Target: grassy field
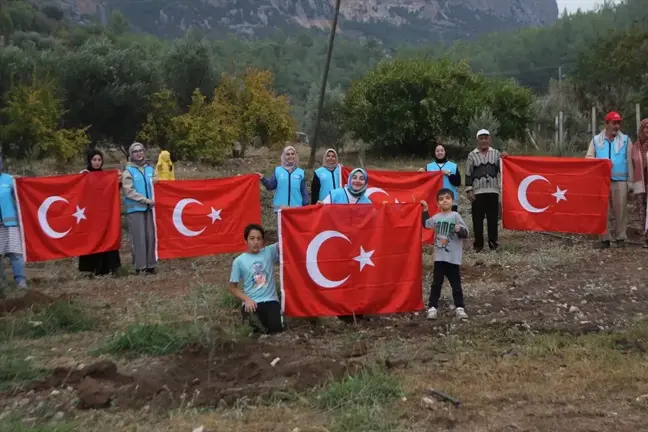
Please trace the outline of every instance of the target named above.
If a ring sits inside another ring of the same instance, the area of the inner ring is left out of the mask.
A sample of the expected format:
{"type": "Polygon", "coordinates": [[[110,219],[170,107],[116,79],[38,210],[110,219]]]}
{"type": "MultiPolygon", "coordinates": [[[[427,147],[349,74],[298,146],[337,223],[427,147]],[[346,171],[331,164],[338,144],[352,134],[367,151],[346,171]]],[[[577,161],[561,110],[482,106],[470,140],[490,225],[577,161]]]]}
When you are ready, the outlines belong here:
{"type": "MultiPolygon", "coordinates": [[[[161,262],[157,276],[133,276],[126,236],[122,250],[123,276],[116,278],[84,279],[76,270],[76,259],[30,265],[27,270],[33,292],[22,301],[14,289],[0,305],[0,431],[192,431],[202,426],[204,431],[370,432],[393,431],[643,431],[648,421],[648,326],[647,251],[636,246],[623,250],[595,251],[589,238],[502,231],[501,252],[474,254],[466,244],[463,275],[469,321],[456,322],[449,311],[449,290],[446,285],[438,322],[426,321],[423,314],[375,317],[351,326],[332,318],[314,322],[286,319],[289,330],[279,336],[253,338],[241,323],[238,304],[225,290],[233,256],[228,255],[161,262]],[[433,388],[459,401],[457,405],[432,393],[433,388]]],[[[177,165],[177,178],[203,178],[257,171],[269,173],[280,157],[266,149],[213,170],[184,164],[177,165]]],[[[368,168],[417,169],[425,161],[369,161],[368,168]]],[[[264,225],[275,227],[268,193],[263,191],[264,225]]],[[[433,263],[432,250],[424,248],[425,296],[433,263]]],[[[470,227],[470,218],[465,203],[460,210],[470,227]]],[[[304,161],[307,149],[300,149],[304,161]]]]}

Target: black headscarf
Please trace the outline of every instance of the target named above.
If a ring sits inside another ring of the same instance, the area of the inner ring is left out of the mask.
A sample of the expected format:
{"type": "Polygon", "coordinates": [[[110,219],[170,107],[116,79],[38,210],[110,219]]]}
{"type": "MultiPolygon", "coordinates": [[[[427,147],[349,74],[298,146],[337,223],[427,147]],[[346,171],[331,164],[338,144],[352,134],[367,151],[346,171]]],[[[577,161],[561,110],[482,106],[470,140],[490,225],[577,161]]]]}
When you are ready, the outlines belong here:
{"type": "Polygon", "coordinates": [[[94,171],[101,171],[104,163],[104,156],[102,152],[100,150],[96,149],[91,149],[87,154],[87,164],[86,169],[91,172],[94,171]],[[94,169],[91,162],[94,157],[94,156],[99,155],[102,159],[102,164],[100,168],[98,169],[94,169]]]}
{"type": "MultiPolygon", "coordinates": [[[[446,162],[447,160],[447,153],[446,151],[444,158],[440,159],[436,157],[436,154],[435,155],[435,160],[437,164],[441,164],[446,162]]],[[[446,150],[444,145],[442,144],[436,144],[434,147],[434,152],[436,153],[436,148],[439,146],[441,146],[446,150]]]]}

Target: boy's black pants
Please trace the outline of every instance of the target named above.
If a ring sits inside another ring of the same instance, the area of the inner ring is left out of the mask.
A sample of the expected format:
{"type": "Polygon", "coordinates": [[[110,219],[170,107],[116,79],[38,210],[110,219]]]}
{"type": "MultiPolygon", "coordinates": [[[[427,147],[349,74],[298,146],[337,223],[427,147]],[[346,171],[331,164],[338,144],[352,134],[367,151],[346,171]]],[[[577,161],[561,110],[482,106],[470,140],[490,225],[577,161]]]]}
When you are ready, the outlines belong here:
{"type": "Polygon", "coordinates": [[[475,200],[472,204],[471,212],[473,221],[474,245],[475,249],[482,249],[484,246],[484,217],[487,219],[488,243],[489,248],[495,250],[498,246],[498,230],[499,208],[499,194],[495,193],[483,193],[475,195],[475,200]]]}
{"type": "Polygon", "coordinates": [[[248,321],[254,332],[270,333],[269,334],[281,332],[283,329],[281,314],[281,307],[278,301],[258,302],[256,312],[252,313],[245,311],[245,307],[242,308],[242,316],[244,321],[248,321]]]}
{"type": "Polygon", "coordinates": [[[429,300],[429,307],[438,308],[438,305],[444,280],[447,277],[451,286],[454,303],[456,307],[464,307],[464,301],[460,273],[460,265],[450,263],[443,261],[434,261],[433,278],[429,300]]]}

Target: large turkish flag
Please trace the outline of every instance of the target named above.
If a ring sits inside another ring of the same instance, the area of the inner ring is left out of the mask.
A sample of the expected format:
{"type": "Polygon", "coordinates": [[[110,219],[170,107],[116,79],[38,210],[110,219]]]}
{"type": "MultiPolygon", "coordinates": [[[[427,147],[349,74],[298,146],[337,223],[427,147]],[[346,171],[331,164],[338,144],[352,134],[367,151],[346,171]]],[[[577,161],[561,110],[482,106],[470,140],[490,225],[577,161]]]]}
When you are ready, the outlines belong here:
{"type": "Polygon", "coordinates": [[[508,229],[518,230],[594,234],[605,234],[607,222],[607,210],[611,178],[611,162],[606,159],[590,159],[555,157],[514,157],[510,156],[502,159],[503,226],[508,229]]]}
{"type": "Polygon", "coordinates": [[[294,317],[336,316],[358,314],[383,314],[416,311],[423,309],[422,297],[421,208],[419,204],[408,203],[399,205],[322,205],[285,209],[279,211],[282,298],[285,314],[294,317]]]}
{"type": "MultiPolygon", "coordinates": [[[[367,170],[369,179],[368,188],[366,194],[372,202],[381,203],[385,201],[392,202],[419,202],[424,199],[429,205],[430,216],[436,214],[438,209],[436,194],[443,186],[443,173],[439,172],[417,172],[374,170],[367,170]]],[[[434,230],[424,230],[422,234],[424,244],[432,244],[434,240],[434,230]]],[[[343,166],[341,177],[346,184],[349,175],[353,168],[343,166]]]]}
{"type": "Polygon", "coordinates": [[[20,221],[24,244],[24,257],[27,262],[43,261],[89,254],[119,249],[121,242],[121,233],[119,191],[119,178],[115,170],[47,177],[22,177],[15,180],[20,221]]]}
{"type": "Polygon", "coordinates": [[[258,175],[242,175],[240,176],[216,179],[160,181],[154,185],[155,203],[154,209],[157,238],[157,254],[159,259],[164,259],[213,255],[221,253],[240,252],[247,249],[243,236],[244,228],[251,223],[261,224],[261,216],[259,179],[258,175]]]}

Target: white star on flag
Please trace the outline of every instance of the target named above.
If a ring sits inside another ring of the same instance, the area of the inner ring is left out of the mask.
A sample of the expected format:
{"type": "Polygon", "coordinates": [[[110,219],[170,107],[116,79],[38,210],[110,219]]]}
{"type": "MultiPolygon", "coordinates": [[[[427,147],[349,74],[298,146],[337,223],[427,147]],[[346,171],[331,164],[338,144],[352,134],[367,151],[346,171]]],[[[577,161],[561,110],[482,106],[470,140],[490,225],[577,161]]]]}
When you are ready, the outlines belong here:
{"type": "Polygon", "coordinates": [[[76,208],[76,212],[72,215],[76,218],[76,223],[78,224],[83,219],[87,219],[86,215],[85,217],[85,212],[86,208],[81,209],[77,204],[76,208]]]}
{"type": "Polygon", "coordinates": [[[211,218],[212,222],[212,224],[215,223],[216,220],[222,220],[220,214],[222,210],[222,209],[217,210],[212,207],[211,208],[211,213],[207,216],[211,218]]]}
{"type": "Polygon", "coordinates": [[[365,266],[368,265],[376,267],[375,266],[375,265],[371,259],[371,257],[375,251],[365,251],[363,247],[361,245],[360,255],[356,257],[352,258],[356,261],[360,263],[360,271],[362,271],[365,266]]]}
{"type": "Polygon", "coordinates": [[[556,199],[556,203],[560,202],[562,200],[568,201],[567,200],[565,196],[565,195],[567,192],[567,190],[561,190],[558,186],[556,192],[552,194],[556,199]]]}

